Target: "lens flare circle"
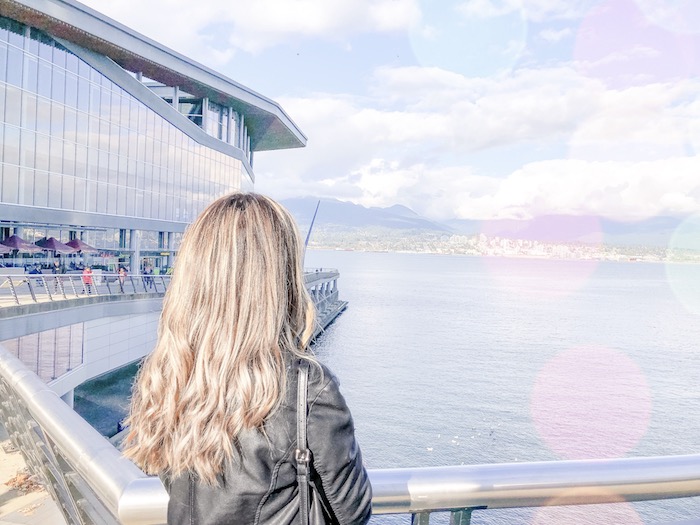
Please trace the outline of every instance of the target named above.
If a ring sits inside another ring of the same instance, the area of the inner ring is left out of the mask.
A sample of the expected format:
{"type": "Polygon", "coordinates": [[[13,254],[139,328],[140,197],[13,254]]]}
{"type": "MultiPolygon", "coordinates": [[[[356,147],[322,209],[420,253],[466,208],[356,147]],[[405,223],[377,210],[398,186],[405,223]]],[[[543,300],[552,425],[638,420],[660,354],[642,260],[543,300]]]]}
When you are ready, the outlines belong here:
{"type": "Polygon", "coordinates": [[[650,390],[644,373],[636,363],[623,352],[602,346],[579,346],[559,353],[542,367],[536,379],[531,398],[531,416],[539,436],[550,449],[564,459],[589,459],[622,457],[635,447],[648,429],[652,407],[650,390]]]}
{"type": "Polygon", "coordinates": [[[683,34],[700,34],[700,3],[696,0],[634,0],[640,10],[650,22],[671,32],[683,34]]]}
{"type": "Polygon", "coordinates": [[[479,245],[482,252],[492,256],[483,260],[490,276],[500,286],[510,289],[514,295],[543,300],[555,300],[572,294],[585,285],[600,263],[596,258],[596,251],[603,241],[602,227],[599,218],[590,216],[547,215],[527,220],[505,220],[483,221],[480,226],[479,245]]]}
{"type": "Polygon", "coordinates": [[[651,24],[634,0],[608,0],[592,10],[580,24],[574,49],[574,58],[578,71],[590,77],[600,79],[609,87],[621,89],[658,82],[670,82],[696,75],[700,69],[700,63],[697,50],[698,40],[695,36],[672,32],[655,24],[651,24]]]}
{"type": "MultiPolygon", "coordinates": [[[[600,490],[600,498],[613,503],[578,506],[563,506],[570,498],[566,495],[551,501],[548,506],[538,508],[531,520],[531,525],[598,525],[602,523],[609,524],[643,525],[644,521],[630,503],[626,502],[618,495],[600,490]]],[[[570,496],[573,497],[577,496],[577,491],[572,490],[570,496]]],[[[591,495],[591,490],[586,492],[591,495]]]]}

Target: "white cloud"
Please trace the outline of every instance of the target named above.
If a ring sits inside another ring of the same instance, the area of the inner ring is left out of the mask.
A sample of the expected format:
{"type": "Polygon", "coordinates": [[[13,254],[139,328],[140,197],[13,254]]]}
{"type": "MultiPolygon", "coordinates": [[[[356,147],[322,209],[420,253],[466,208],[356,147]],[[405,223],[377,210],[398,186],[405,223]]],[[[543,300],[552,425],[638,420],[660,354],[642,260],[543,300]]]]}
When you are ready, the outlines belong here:
{"type": "Polygon", "coordinates": [[[485,220],[503,218],[529,219],[548,214],[594,215],[619,220],[638,220],[658,215],[687,215],[700,212],[700,180],[696,175],[700,169],[700,157],[687,157],[646,162],[594,162],[569,159],[561,159],[530,163],[503,179],[476,175],[467,167],[443,167],[420,164],[404,166],[397,162],[375,157],[349,175],[323,181],[315,195],[339,197],[366,206],[389,206],[399,202],[426,216],[437,219],[459,218],[485,220]],[[330,191],[323,193],[323,184],[330,191]]]}
{"type": "Polygon", "coordinates": [[[671,31],[683,34],[696,34],[700,32],[700,4],[695,0],[675,0],[671,2],[667,0],[634,0],[639,8],[650,21],[659,26],[671,31]]]}
{"type": "Polygon", "coordinates": [[[567,27],[559,30],[555,30],[551,29],[542,30],[539,34],[540,38],[549,42],[555,43],[573,36],[573,32],[572,29],[567,27]]]}
{"type": "Polygon", "coordinates": [[[580,18],[594,6],[599,4],[601,0],[523,0],[523,10],[527,19],[537,22],[542,22],[550,20],[572,20],[580,18]]]}
{"type": "Polygon", "coordinates": [[[468,0],[457,5],[456,11],[468,18],[490,18],[512,14],[522,9],[522,0],[468,0]]]}
{"type": "Polygon", "coordinates": [[[614,91],[567,68],[525,71],[490,79],[470,79],[434,68],[387,68],[378,70],[371,98],[325,95],[280,101],[310,137],[306,151],[298,152],[292,163],[285,152],[270,152],[258,158],[258,173],[263,187],[284,198],[285,181],[295,179],[304,189],[301,193],[338,197],[367,205],[388,206],[398,202],[440,220],[457,215],[465,218],[486,219],[506,217],[528,218],[543,213],[594,214],[617,218],[647,217],[656,214],[679,214],[700,210],[699,158],[685,156],[688,146],[700,145],[700,83],[690,80],[672,85],[658,84],[614,91]],[[521,168],[496,174],[469,164],[470,155],[483,151],[501,152],[507,156],[524,144],[530,144],[521,168]],[[536,159],[538,146],[560,142],[569,144],[569,157],[536,159]]]}
{"type": "Polygon", "coordinates": [[[673,84],[661,83],[632,87],[622,90],[607,90],[599,93],[599,111],[587,122],[585,127],[590,129],[579,128],[579,133],[587,137],[612,141],[621,138],[633,138],[659,143],[686,141],[686,124],[697,117],[697,91],[700,86],[695,82],[690,80],[673,84]]]}
{"type": "Polygon", "coordinates": [[[575,71],[566,68],[546,70],[521,70],[512,75],[483,79],[471,79],[434,69],[403,68],[379,70],[377,78],[379,82],[374,91],[375,96],[385,96],[393,105],[405,108],[401,118],[393,118],[384,113],[384,126],[375,122],[369,133],[386,137],[395,136],[384,127],[394,125],[405,128],[405,114],[414,115],[416,121],[424,121],[423,125],[417,124],[427,140],[438,137],[446,147],[452,144],[461,150],[477,150],[500,144],[557,137],[572,132],[579,123],[596,111],[604,88],[599,82],[578,75],[575,71]]]}
{"type": "Polygon", "coordinates": [[[123,0],[119,2],[105,2],[98,0],[85,0],[84,3],[168,46],[205,63],[211,63],[211,57],[206,53],[216,50],[228,58],[236,49],[254,53],[296,38],[316,37],[336,42],[356,33],[377,31],[381,32],[403,30],[413,25],[421,18],[417,0],[358,0],[351,2],[342,0],[257,0],[252,2],[245,0],[201,0],[194,2],[179,0],[123,0]]]}
{"type": "Polygon", "coordinates": [[[624,220],[640,219],[658,215],[683,215],[700,211],[700,179],[695,175],[700,168],[700,157],[684,157],[645,162],[594,162],[565,159],[540,162],[528,164],[505,179],[495,194],[495,209],[491,211],[505,217],[531,217],[544,214],[559,213],[581,215],[596,215],[624,220]]]}
{"type": "Polygon", "coordinates": [[[467,0],[456,7],[459,13],[466,17],[483,18],[490,18],[509,15],[515,13],[519,13],[528,20],[539,22],[551,20],[570,20],[580,18],[594,5],[599,2],[596,0],[467,0]]]}

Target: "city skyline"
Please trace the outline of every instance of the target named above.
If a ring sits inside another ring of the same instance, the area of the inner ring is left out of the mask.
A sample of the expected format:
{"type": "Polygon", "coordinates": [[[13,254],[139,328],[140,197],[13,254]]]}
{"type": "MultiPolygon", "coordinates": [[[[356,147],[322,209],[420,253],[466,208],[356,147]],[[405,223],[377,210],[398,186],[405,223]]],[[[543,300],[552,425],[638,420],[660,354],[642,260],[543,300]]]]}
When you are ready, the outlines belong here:
{"type": "Polygon", "coordinates": [[[87,0],[89,6],[279,102],[309,138],[307,148],[262,154],[256,157],[256,190],[281,198],[312,194],[373,206],[405,205],[432,219],[530,219],[551,213],[634,221],[657,216],[689,217],[700,212],[700,157],[700,102],[698,94],[700,6],[690,1],[630,0],[485,0],[430,2],[416,0],[296,1],[269,0],[253,3],[206,0],[193,4],[155,0],[146,4],[132,0],[107,3],[87,0]]]}

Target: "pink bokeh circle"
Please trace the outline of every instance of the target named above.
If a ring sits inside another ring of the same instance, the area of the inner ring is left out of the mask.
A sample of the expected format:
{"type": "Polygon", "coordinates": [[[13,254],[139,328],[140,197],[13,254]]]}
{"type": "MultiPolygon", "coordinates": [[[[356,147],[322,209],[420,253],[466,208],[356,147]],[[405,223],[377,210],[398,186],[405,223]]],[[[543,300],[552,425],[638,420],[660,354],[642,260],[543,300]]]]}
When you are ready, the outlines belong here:
{"type": "Polygon", "coordinates": [[[481,222],[480,248],[482,252],[492,256],[484,259],[484,264],[490,276],[501,286],[508,288],[514,296],[521,296],[534,299],[553,300],[572,294],[585,285],[598,266],[598,252],[604,237],[599,217],[588,216],[546,215],[527,220],[508,220],[485,221],[481,222]]]}
{"type": "Polygon", "coordinates": [[[623,88],[686,78],[697,74],[699,68],[697,35],[684,34],[668,30],[661,26],[650,22],[647,14],[642,11],[634,0],[607,0],[591,10],[579,27],[574,52],[574,56],[578,69],[588,76],[603,80],[610,87],[623,88]]]}
{"type": "Polygon", "coordinates": [[[602,346],[580,346],[561,352],[544,365],[536,378],[531,399],[531,413],[533,422],[540,437],[550,449],[564,459],[589,459],[622,457],[635,447],[648,429],[652,406],[651,393],[644,373],[636,363],[623,352],[602,346]]]}

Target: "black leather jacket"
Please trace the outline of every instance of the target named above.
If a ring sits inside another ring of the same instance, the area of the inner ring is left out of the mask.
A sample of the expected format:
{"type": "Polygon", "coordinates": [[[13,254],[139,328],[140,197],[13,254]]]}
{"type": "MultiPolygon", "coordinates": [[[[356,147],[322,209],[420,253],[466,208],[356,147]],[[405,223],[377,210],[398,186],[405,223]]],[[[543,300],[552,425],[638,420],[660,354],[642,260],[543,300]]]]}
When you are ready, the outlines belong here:
{"type": "MultiPolygon", "coordinates": [[[[219,477],[219,487],[208,486],[198,482],[192,475],[184,475],[172,480],[162,479],[170,495],[168,510],[168,525],[278,524],[282,525],[299,523],[299,494],[296,475],[295,451],[296,447],[296,418],[297,364],[290,366],[287,381],[287,395],[280,408],[268,417],[263,432],[256,430],[245,431],[239,438],[239,452],[219,477]]],[[[325,366],[309,368],[307,437],[313,463],[312,479],[333,515],[336,523],[343,525],[365,524],[369,520],[371,512],[371,487],[354,434],[353,420],[335,377],[325,366]]]]}

